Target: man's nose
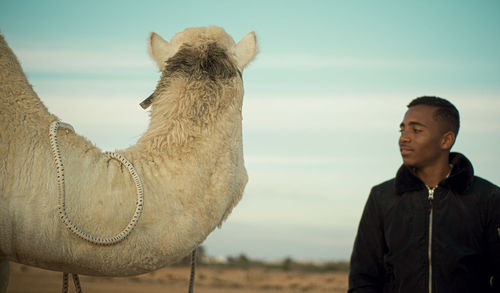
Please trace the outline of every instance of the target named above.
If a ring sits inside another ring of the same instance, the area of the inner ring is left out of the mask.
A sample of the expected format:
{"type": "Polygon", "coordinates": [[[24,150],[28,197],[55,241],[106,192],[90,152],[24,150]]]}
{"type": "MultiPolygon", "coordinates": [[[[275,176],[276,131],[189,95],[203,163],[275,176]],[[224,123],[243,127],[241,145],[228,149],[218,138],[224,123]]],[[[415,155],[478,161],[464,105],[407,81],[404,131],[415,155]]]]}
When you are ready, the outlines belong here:
{"type": "Polygon", "coordinates": [[[406,135],[404,131],[402,131],[400,136],[399,141],[401,143],[406,143],[410,141],[410,138],[406,135]]]}

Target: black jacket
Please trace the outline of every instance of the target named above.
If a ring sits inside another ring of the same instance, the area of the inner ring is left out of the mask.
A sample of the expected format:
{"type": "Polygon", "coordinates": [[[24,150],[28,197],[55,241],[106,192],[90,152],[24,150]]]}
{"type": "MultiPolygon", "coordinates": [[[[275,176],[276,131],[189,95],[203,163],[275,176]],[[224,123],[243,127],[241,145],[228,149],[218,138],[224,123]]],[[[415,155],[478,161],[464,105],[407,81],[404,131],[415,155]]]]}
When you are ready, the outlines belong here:
{"type": "Polygon", "coordinates": [[[483,179],[473,175],[473,166],[466,157],[457,153],[450,153],[450,162],[453,166],[450,176],[442,181],[434,191],[432,203],[429,199],[429,190],[410,167],[403,166],[399,169],[395,178],[372,188],[360,222],[351,258],[351,269],[349,277],[349,292],[359,293],[364,292],[429,292],[429,285],[434,293],[458,292],[500,292],[500,188],[483,179]]]}

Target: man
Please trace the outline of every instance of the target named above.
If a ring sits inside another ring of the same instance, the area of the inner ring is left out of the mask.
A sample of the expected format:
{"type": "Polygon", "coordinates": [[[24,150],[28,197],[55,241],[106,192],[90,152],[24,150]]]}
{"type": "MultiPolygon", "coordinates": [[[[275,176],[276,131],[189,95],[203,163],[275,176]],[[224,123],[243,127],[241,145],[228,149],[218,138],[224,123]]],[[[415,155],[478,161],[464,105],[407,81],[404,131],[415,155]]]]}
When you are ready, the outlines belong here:
{"type": "Polygon", "coordinates": [[[395,178],[372,188],[361,219],[351,258],[349,282],[349,292],[357,293],[370,292],[435,292],[439,293],[452,292],[500,292],[500,188],[484,179],[474,176],[472,165],[464,155],[450,152],[459,130],[459,112],[448,100],[436,97],[424,96],[411,101],[400,127],[401,135],[399,141],[400,151],[403,162],[395,178]]]}

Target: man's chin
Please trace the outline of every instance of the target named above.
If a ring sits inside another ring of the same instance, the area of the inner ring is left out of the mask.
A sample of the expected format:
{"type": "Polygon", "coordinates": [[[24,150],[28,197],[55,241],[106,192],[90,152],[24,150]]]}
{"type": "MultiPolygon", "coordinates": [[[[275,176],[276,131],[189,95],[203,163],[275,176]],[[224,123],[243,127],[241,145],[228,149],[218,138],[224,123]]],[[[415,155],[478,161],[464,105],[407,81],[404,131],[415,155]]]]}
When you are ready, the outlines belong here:
{"type": "Polygon", "coordinates": [[[406,157],[402,157],[403,165],[406,166],[411,167],[415,167],[415,162],[412,160],[406,157]]]}

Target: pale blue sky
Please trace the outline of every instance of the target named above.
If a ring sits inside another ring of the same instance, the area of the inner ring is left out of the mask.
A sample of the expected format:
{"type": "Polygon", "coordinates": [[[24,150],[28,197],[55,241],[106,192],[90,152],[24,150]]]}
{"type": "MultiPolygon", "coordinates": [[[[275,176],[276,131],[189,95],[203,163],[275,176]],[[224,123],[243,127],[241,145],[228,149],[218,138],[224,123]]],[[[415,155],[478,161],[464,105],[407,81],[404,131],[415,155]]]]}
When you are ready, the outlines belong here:
{"type": "Polygon", "coordinates": [[[0,30],[18,56],[36,91],[49,109],[103,149],[120,149],[134,143],[147,126],[148,116],[137,104],[154,90],[160,75],[147,54],[146,39],[151,30],[168,39],[189,26],[221,25],[237,42],[250,31],[257,31],[260,53],[243,74],[246,89],[244,105],[244,144],[246,163],[250,178],[244,197],[222,229],[214,232],[205,243],[209,253],[216,255],[232,255],[242,253],[258,258],[276,258],[290,256],[295,258],[348,259],[360,215],[371,186],[393,177],[401,162],[397,149],[398,127],[410,100],[421,95],[437,95],[449,99],[460,109],[463,125],[455,149],[468,155],[480,176],[499,184],[500,104],[500,1],[147,1],[22,1],[0,0],[0,30]]]}

